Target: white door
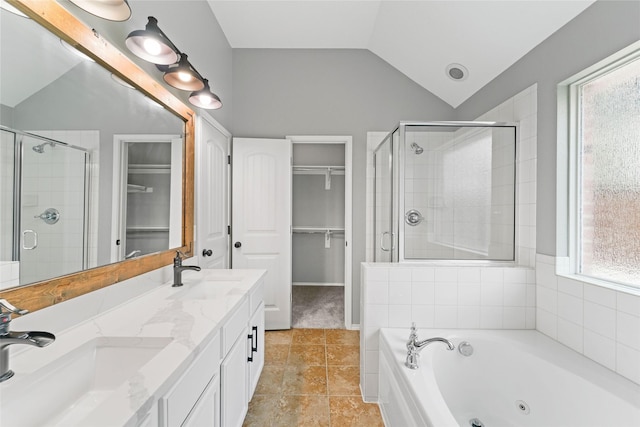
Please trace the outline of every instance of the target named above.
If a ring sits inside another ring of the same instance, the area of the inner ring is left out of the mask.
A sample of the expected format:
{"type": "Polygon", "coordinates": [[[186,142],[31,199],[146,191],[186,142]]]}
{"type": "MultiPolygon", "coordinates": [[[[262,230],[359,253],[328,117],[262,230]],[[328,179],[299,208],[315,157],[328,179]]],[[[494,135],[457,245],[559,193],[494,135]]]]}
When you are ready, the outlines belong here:
{"type": "Polygon", "coordinates": [[[229,182],[229,166],[228,162],[229,148],[229,137],[219,130],[205,118],[198,116],[197,129],[197,157],[196,207],[197,211],[196,230],[196,248],[199,266],[203,268],[229,268],[229,198],[228,194],[229,182]]]}
{"type": "Polygon", "coordinates": [[[292,143],[287,139],[261,139],[233,138],[232,173],[232,264],[234,269],[243,268],[266,269],[268,272],[265,278],[265,321],[267,330],[282,329],[289,329],[291,324],[291,203],[292,192],[291,169],[292,143]]]}

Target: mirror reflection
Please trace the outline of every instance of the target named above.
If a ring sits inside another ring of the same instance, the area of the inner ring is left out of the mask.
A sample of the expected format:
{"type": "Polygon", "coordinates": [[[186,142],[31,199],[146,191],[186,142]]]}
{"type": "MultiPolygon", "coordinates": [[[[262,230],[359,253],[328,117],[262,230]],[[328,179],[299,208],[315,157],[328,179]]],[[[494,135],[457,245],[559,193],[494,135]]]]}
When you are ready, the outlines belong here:
{"type": "Polygon", "coordinates": [[[107,71],[31,20],[0,10],[0,247],[0,289],[27,284],[167,249],[181,245],[183,120],[129,86],[125,86],[107,71]]]}

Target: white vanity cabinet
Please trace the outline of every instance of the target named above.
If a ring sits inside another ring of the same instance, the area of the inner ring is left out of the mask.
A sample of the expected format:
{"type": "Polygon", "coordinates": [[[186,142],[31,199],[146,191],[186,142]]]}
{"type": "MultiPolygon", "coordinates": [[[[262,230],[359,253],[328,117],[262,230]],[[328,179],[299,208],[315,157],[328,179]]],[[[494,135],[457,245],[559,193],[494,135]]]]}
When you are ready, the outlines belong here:
{"type": "Polygon", "coordinates": [[[189,426],[205,426],[218,427],[219,399],[218,391],[220,355],[220,334],[216,333],[214,338],[207,344],[205,348],[195,359],[189,368],[176,382],[169,392],[159,400],[159,426],[166,427],[189,426]]]}
{"type": "Polygon", "coordinates": [[[221,426],[228,427],[237,427],[242,425],[248,409],[248,404],[252,397],[264,364],[264,321],[263,282],[261,281],[251,292],[248,299],[242,305],[238,312],[227,321],[223,327],[223,350],[229,348],[220,366],[221,393],[220,400],[221,426]],[[241,331],[237,334],[230,331],[241,331]],[[244,312],[244,318],[239,314],[244,312]]]}

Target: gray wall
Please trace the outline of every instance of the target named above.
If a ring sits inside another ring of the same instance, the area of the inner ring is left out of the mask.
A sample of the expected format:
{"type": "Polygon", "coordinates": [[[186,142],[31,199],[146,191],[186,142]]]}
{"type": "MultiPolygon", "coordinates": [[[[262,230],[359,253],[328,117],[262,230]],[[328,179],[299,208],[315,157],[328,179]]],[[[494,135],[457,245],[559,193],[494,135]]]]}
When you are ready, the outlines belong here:
{"type": "Polygon", "coordinates": [[[13,128],[13,119],[14,113],[13,108],[10,107],[3,104],[0,104],[0,125],[3,125],[8,127],[13,128]]]}
{"type": "Polygon", "coordinates": [[[538,137],[537,174],[537,252],[548,255],[556,255],[556,141],[557,107],[556,102],[557,84],[576,73],[640,39],[640,1],[604,1],[600,0],[539,45],[456,109],[456,118],[461,121],[475,118],[534,83],[538,83],[538,112],[537,133],[538,137]]]}
{"type": "Polygon", "coordinates": [[[409,79],[368,50],[233,49],[233,134],[237,137],[261,137],[280,138],[286,135],[349,135],[353,137],[353,263],[352,267],[353,303],[353,323],[360,323],[360,263],[365,260],[365,197],[366,131],[392,130],[400,120],[450,120],[455,116],[452,107],[409,79]]]}

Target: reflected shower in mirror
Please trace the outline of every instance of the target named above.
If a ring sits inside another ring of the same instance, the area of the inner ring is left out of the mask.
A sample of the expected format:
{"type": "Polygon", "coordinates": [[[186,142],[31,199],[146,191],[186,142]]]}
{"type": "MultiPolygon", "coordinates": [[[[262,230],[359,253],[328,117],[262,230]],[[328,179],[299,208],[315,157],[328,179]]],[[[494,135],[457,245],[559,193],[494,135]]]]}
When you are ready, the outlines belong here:
{"type": "Polygon", "coordinates": [[[181,246],[182,201],[182,149],[184,121],[134,89],[118,84],[109,72],[96,63],[82,58],[63,46],[60,39],[33,21],[0,10],[0,124],[2,128],[0,144],[0,269],[0,290],[43,280],[123,260],[132,253],[137,256],[181,246]],[[131,164],[121,150],[123,141],[157,141],[145,146],[147,159],[157,158],[159,162],[141,167],[147,171],[138,174],[138,182],[152,181],[153,192],[133,194],[127,191],[128,176],[131,171],[131,164]],[[137,198],[135,225],[125,203],[137,198]],[[133,224],[137,229],[136,239],[132,240],[128,234],[133,224]]]}

